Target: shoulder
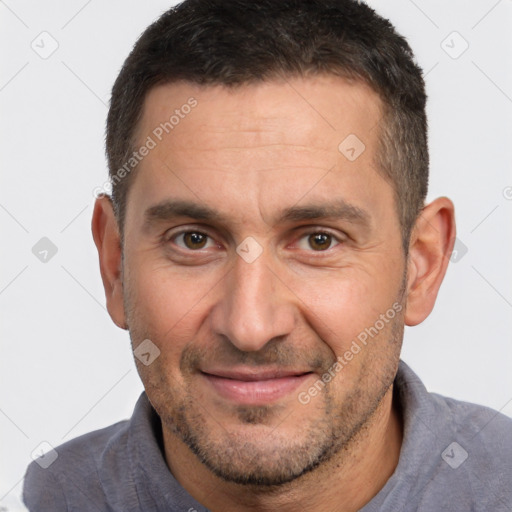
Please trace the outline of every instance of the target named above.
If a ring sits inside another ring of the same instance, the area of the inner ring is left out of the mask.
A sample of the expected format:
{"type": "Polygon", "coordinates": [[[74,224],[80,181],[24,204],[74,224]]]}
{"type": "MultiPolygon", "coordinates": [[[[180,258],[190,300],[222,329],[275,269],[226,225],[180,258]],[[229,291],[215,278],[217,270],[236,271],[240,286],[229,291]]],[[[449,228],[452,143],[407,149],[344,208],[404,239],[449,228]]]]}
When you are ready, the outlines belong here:
{"type": "Polygon", "coordinates": [[[99,474],[101,466],[105,463],[105,459],[115,459],[120,457],[126,444],[129,421],[126,420],[96,431],[85,434],[56,447],[54,451],[33,461],[28,467],[25,476],[23,492],[23,499],[29,510],[45,511],[50,510],[55,511],[68,510],[67,499],[73,494],[72,501],[74,505],[82,502],[86,509],[96,502],[100,505],[105,501],[101,498],[103,493],[99,474]]]}
{"type": "MultiPolygon", "coordinates": [[[[512,504],[512,489],[510,485],[512,478],[512,419],[496,410],[479,405],[453,399],[435,394],[431,394],[437,410],[444,417],[443,422],[446,426],[445,435],[440,436],[443,441],[441,456],[444,468],[443,478],[446,483],[451,482],[467,490],[466,498],[472,497],[473,503],[478,503],[482,510],[507,510],[512,504]]],[[[455,494],[452,486],[450,493],[455,494]]]]}
{"type": "Polygon", "coordinates": [[[498,511],[512,508],[512,489],[510,485],[512,478],[512,419],[496,410],[483,406],[428,392],[421,380],[402,360],[396,380],[397,395],[404,412],[404,426],[403,463],[400,467],[407,473],[414,473],[423,475],[412,486],[419,500],[429,506],[433,503],[450,503],[451,510],[498,511]]]}
{"type": "Polygon", "coordinates": [[[400,393],[400,401],[406,405],[406,412],[415,417],[419,417],[420,421],[411,419],[415,426],[423,425],[438,438],[452,437],[464,441],[474,449],[474,454],[483,457],[489,454],[498,458],[511,460],[512,452],[512,419],[496,410],[480,405],[464,401],[427,391],[421,379],[401,360],[396,382],[400,393]]]}
{"type": "Polygon", "coordinates": [[[512,419],[498,411],[487,407],[431,393],[432,398],[440,411],[444,411],[446,418],[451,424],[455,433],[459,434],[463,439],[467,439],[479,454],[484,454],[489,450],[500,451],[493,455],[503,458],[512,456],[512,419]]]}

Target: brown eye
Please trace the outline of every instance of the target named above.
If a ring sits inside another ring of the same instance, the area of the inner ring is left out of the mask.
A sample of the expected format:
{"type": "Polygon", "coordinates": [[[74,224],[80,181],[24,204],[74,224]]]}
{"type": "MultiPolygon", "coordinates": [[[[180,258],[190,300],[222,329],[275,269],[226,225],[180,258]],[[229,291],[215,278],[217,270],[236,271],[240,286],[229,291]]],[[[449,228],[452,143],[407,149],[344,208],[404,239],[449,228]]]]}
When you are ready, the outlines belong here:
{"type": "Polygon", "coordinates": [[[203,233],[199,232],[192,231],[188,231],[177,234],[174,238],[177,245],[183,248],[193,250],[203,249],[208,242],[209,236],[203,233]]]}
{"type": "Polygon", "coordinates": [[[309,235],[308,240],[310,247],[316,250],[321,251],[329,249],[332,242],[332,235],[325,233],[314,233],[309,235]]]}

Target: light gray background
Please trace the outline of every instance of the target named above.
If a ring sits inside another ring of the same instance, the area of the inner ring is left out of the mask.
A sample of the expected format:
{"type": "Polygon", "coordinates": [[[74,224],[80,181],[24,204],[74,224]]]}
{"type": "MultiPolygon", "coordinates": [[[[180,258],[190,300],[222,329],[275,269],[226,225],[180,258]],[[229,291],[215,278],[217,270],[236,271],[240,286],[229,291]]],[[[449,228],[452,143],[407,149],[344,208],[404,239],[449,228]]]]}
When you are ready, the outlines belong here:
{"type": "MultiPolygon", "coordinates": [[[[4,239],[0,275],[1,334],[0,457],[0,511],[19,511],[22,476],[34,450],[44,441],[56,446],[71,438],[128,417],[142,388],[131,356],[128,334],[114,326],[107,314],[95,247],[90,232],[94,188],[103,184],[108,176],[102,140],[110,90],[122,63],[141,31],[173,3],[162,1],[22,1],[0,1],[2,72],[0,76],[0,125],[2,185],[0,191],[0,214],[4,239]],[[31,249],[44,236],[56,245],[58,253],[43,264],[31,249]],[[50,51],[53,37],[59,48],[45,60],[37,52],[50,51]]],[[[434,312],[422,325],[406,330],[403,356],[431,391],[490,406],[512,416],[511,328],[512,194],[512,4],[511,0],[450,1],[390,0],[369,2],[407,37],[425,71],[429,101],[431,165],[430,199],[445,194],[456,204],[459,240],[468,250],[451,263],[434,312]],[[465,45],[470,46],[456,58],[465,45]]]]}

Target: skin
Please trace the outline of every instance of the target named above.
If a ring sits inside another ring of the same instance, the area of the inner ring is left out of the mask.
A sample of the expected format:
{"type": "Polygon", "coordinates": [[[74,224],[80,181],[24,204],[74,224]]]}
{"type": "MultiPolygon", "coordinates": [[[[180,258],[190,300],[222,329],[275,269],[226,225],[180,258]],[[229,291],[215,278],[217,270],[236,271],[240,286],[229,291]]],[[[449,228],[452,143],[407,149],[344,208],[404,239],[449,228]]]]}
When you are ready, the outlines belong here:
{"type": "Polygon", "coordinates": [[[128,195],[123,256],[117,223],[108,196],[97,199],[91,229],[98,249],[109,314],[119,327],[129,329],[134,349],[147,338],[158,347],[160,354],[148,367],[135,360],[149,399],[161,417],[166,461],[173,475],[190,494],[212,511],[321,510],[357,511],[374,497],[392,474],[398,462],[402,436],[401,414],[393,397],[393,380],[398,366],[404,325],[417,325],[430,314],[447,267],[455,236],[454,209],[450,200],[441,197],[423,208],[412,233],[407,259],[404,254],[392,186],[374,166],[382,106],[379,97],[366,85],[328,76],[244,85],[235,89],[179,83],[158,86],[148,93],[137,135],[141,142],[192,95],[198,104],[139,164],[128,195]],[[205,374],[234,369],[257,374],[267,368],[302,373],[298,386],[274,399],[244,403],[224,396],[205,374]],[[394,307],[398,312],[306,405],[298,400],[299,393],[308,391],[347,351],[357,336],[394,307]],[[147,210],[167,200],[187,200],[219,211],[223,219],[199,219],[187,216],[147,220],[147,210]],[[285,208],[325,204],[341,199],[353,207],[341,217],[278,220],[285,208]],[[366,148],[355,161],[349,161],[337,148],[349,134],[356,134],[366,148]],[[236,250],[247,237],[254,237],[263,252],[249,264],[236,250]],[[352,214],[364,211],[364,221],[352,214]]]}

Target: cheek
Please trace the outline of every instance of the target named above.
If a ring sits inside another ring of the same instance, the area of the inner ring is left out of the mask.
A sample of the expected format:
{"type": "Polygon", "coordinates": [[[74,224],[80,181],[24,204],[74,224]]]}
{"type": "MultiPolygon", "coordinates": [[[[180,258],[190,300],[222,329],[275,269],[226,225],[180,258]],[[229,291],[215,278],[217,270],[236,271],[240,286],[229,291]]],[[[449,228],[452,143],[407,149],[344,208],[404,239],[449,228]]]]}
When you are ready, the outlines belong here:
{"type": "Polygon", "coordinates": [[[138,336],[148,336],[163,352],[180,354],[183,348],[197,333],[206,312],[209,291],[212,291],[219,278],[215,279],[212,274],[201,276],[196,272],[192,276],[186,269],[174,267],[164,261],[149,262],[133,257],[130,263],[130,273],[127,280],[127,291],[130,298],[129,303],[132,317],[131,326],[138,336]]]}
{"type": "Polygon", "coordinates": [[[165,402],[165,390],[173,389],[175,393],[184,387],[183,377],[179,369],[181,357],[184,349],[197,334],[201,321],[199,316],[200,302],[197,289],[189,294],[183,284],[183,278],[178,278],[169,270],[149,268],[144,271],[144,266],[130,268],[137,268],[137,272],[132,271],[127,283],[130,300],[130,314],[129,321],[131,338],[135,347],[146,338],[157,346],[160,352],[157,358],[147,366],[136,361],[138,371],[145,386],[150,391],[152,399],[157,403],[165,402]]]}
{"type": "Polygon", "coordinates": [[[341,277],[343,271],[318,279],[303,281],[297,294],[302,299],[305,306],[303,313],[316,332],[331,349],[336,356],[342,355],[353,346],[353,341],[357,341],[361,347],[373,346],[375,350],[386,342],[390,335],[391,321],[397,314],[395,303],[399,286],[398,277],[378,271],[375,275],[351,269],[341,277]]]}

